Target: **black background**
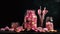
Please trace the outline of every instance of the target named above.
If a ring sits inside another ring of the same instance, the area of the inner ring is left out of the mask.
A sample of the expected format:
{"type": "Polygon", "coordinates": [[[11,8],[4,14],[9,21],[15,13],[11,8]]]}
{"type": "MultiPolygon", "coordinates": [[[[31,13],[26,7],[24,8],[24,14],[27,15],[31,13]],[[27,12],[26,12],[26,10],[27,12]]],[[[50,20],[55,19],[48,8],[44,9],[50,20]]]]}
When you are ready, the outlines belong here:
{"type": "Polygon", "coordinates": [[[21,26],[21,24],[22,24],[24,19],[24,15],[27,9],[35,9],[37,13],[37,9],[41,6],[42,6],[42,10],[43,10],[44,6],[45,8],[46,6],[49,11],[47,16],[53,16],[54,20],[54,22],[55,28],[59,29],[60,25],[60,14],[59,16],[60,12],[59,13],[60,9],[60,2],[56,2],[55,0],[13,0],[15,1],[11,0],[4,0],[0,1],[1,2],[0,5],[0,27],[5,27],[6,25],[10,26],[11,22],[19,22],[21,26]]]}

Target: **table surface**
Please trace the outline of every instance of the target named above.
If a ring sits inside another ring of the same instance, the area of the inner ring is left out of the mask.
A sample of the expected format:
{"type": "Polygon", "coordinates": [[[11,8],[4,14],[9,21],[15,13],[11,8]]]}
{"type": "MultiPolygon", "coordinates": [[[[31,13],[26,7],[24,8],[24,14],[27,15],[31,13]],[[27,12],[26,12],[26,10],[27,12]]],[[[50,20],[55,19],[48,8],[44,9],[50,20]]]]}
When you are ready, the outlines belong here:
{"type": "MultiPolygon", "coordinates": [[[[26,33],[30,34],[28,33],[33,34],[37,34],[35,33],[44,34],[60,34],[60,32],[19,32],[19,34],[28,34],[26,33]]],[[[5,31],[0,31],[0,33],[17,33],[17,32],[5,31]]]]}

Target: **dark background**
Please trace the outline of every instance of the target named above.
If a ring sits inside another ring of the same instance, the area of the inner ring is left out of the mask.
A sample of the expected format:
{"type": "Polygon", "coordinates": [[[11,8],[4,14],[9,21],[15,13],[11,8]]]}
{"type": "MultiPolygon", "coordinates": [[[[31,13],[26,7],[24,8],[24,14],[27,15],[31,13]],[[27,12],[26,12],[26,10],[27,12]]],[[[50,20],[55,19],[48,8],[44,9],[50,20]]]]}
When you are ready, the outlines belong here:
{"type": "Polygon", "coordinates": [[[53,16],[54,22],[55,27],[54,25],[55,29],[59,29],[60,25],[60,11],[59,13],[60,9],[60,1],[58,0],[59,1],[55,0],[15,0],[17,1],[13,0],[15,1],[11,0],[5,0],[3,1],[4,0],[0,1],[1,2],[0,5],[0,27],[4,27],[7,26],[5,25],[10,26],[11,22],[19,22],[21,26],[22,24],[24,19],[24,15],[27,9],[32,9],[36,10],[37,13],[37,8],[38,10],[41,5],[42,7],[42,11],[44,7],[48,7],[47,8],[49,11],[47,15],[48,16],[53,16]]]}

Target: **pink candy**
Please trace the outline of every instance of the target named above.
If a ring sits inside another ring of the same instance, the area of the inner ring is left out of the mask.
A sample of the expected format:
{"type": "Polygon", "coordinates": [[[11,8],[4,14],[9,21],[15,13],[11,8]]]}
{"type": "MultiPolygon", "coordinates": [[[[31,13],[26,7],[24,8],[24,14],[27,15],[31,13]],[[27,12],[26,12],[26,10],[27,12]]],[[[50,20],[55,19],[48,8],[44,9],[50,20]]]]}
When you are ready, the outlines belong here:
{"type": "Polygon", "coordinates": [[[46,28],[49,30],[53,30],[53,23],[49,22],[46,22],[46,28]]]}

